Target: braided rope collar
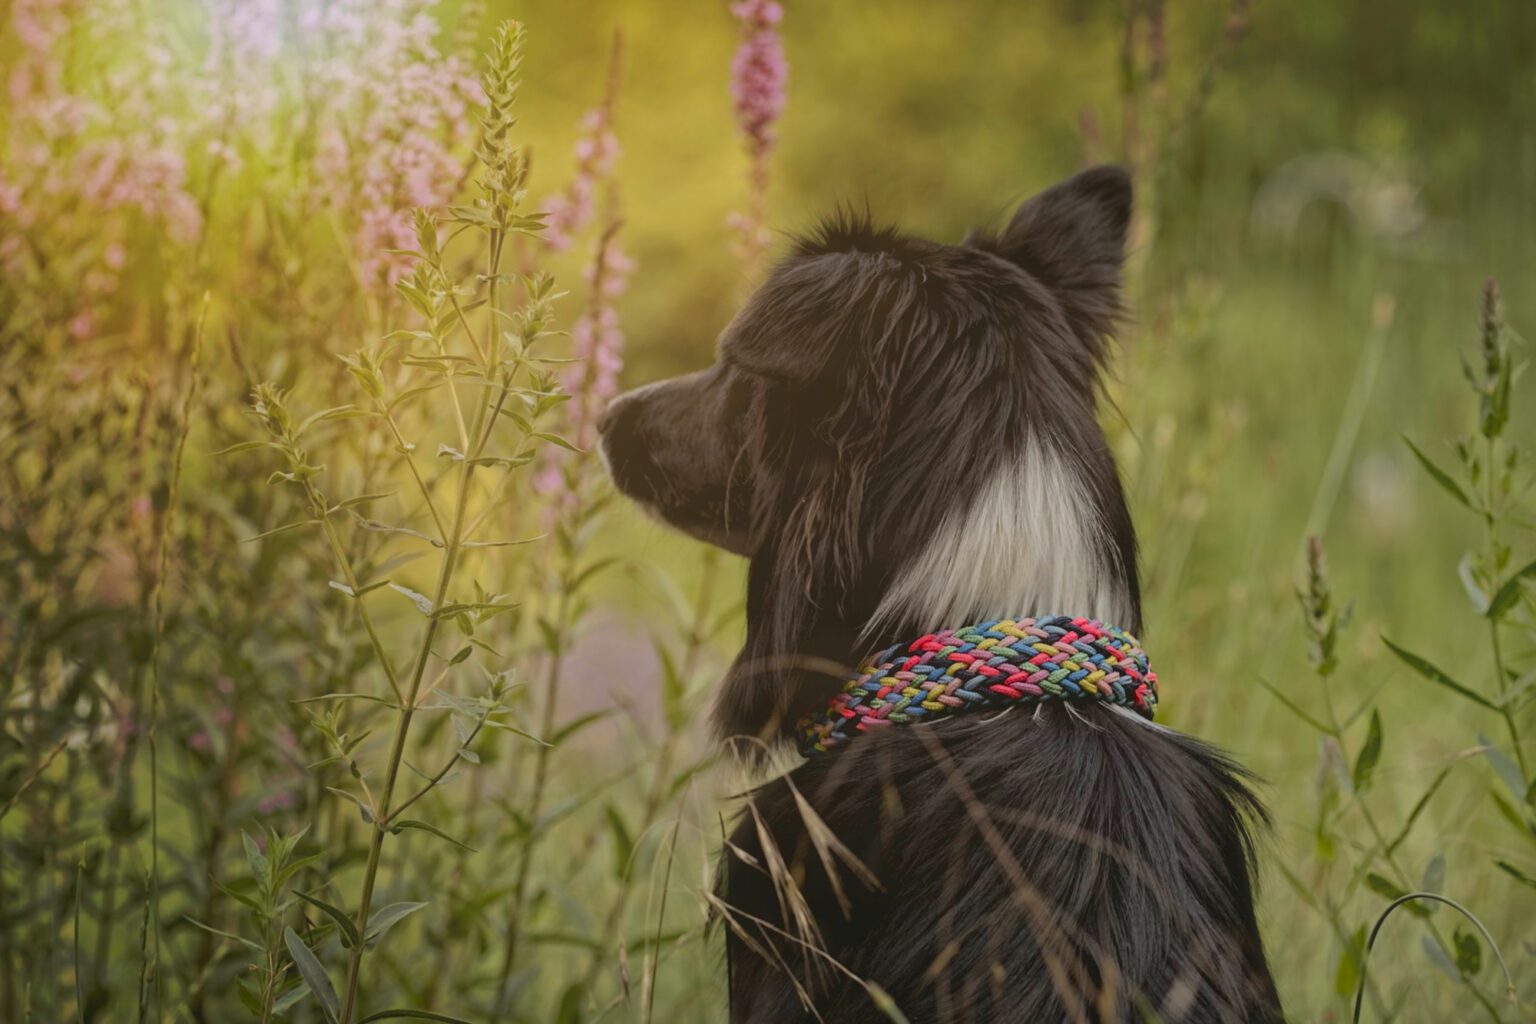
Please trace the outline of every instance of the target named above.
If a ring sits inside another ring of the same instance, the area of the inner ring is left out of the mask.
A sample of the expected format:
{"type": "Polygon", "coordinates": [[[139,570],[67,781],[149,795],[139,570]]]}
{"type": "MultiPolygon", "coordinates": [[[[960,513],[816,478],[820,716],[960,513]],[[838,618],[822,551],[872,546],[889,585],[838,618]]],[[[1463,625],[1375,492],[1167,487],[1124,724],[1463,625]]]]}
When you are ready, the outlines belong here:
{"type": "Polygon", "coordinates": [[[929,634],[910,643],[895,645],[871,657],[822,711],[800,720],[801,751],[807,756],[836,746],[858,733],[898,724],[931,721],[963,712],[1060,701],[1099,701],[1128,708],[1152,720],[1158,698],[1156,678],[1139,643],[1130,633],[1092,619],[1065,615],[989,621],[929,634]]]}

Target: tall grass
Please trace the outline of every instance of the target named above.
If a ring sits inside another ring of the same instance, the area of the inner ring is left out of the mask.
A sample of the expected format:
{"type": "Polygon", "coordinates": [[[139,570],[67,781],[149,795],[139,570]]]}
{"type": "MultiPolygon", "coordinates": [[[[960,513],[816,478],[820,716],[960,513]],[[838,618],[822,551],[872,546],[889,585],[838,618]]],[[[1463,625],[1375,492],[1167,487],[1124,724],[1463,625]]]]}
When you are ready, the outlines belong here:
{"type": "MultiPolygon", "coordinates": [[[[845,199],[816,189],[845,131],[831,46],[856,14],[748,1],[687,26],[632,16],[607,65],[548,4],[527,39],[471,3],[446,11],[424,1],[165,5],[15,0],[0,46],[10,98],[0,128],[0,1020],[718,1020],[725,995],[707,897],[735,774],[717,761],[698,719],[741,621],[739,566],[665,535],[616,502],[589,447],[626,354],[644,377],[688,362],[771,255],[770,211],[845,199]],[[572,131],[528,126],[566,106],[591,109],[572,131]],[[687,91],[687,118],[649,107],[665,84],[687,91]],[[676,84],[697,49],[714,77],[676,84]],[[786,49],[803,90],[785,111],[786,49]],[[705,167],[719,192],[681,187],[705,167]]],[[[1244,226],[1247,206],[1205,207],[1203,137],[1246,40],[1280,31],[1239,2],[1213,20],[1139,2],[1118,21],[1052,25],[1101,64],[1106,121],[1126,128],[1095,155],[1129,158],[1143,192],[1134,305],[1114,431],[1145,540],[1151,634],[1173,724],[1231,747],[1261,770],[1276,818],[1264,915],[1282,992],[1297,1019],[1343,1019],[1361,990],[1365,1017],[1528,1020],[1536,993],[1528,920],[1536,897],[1536,783],[1528,760],[1536,677],[1536,593],[1524,352],[1491,286],[1480,301],[1460,385],[1445,325],[1474,303],[1439,289],[1440,269],[1390,262],[1357,238],[1328,242],[1342,283],[1317,283],[1268,249],[1226,267],[1189,240],[1191,211],[1244,226]],[[1297,330],[1293,279],[1321,313],[1297,330]]],[[[860,37],[910,55],[902,74],[920,82],[936,47],[971,30],[916,7],[860,37]]],[[[907,148],[912,180],[979,194],[971,156],[945,150],[953,184],[934,181],[935,155],[907,148]]],[[[937,199],[886,211],[954,236],[937,199]]],[[[891,80],[885,133],[927,108],[891,80]]],[[[932,134],[950,145],[967,103],[942,103],[932,134]]],[[[1027,177],[1011,153],[998,200],[1027,177]]],[[[940,55],[958,73],[973,64],[971,50],[940,55]]],[[[1509,319],[1528,316],[1529,296],[1513,290],[1509,319]]]]}

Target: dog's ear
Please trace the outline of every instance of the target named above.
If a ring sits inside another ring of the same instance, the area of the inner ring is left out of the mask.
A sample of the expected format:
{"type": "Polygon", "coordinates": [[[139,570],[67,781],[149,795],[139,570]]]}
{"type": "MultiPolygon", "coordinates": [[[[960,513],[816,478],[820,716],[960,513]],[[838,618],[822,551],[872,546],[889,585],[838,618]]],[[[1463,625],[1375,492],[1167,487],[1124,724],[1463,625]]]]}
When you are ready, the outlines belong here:
{"type": "Polygon", "coordinates": [[[1016,264],[1055,292],[1075,332],[1099,350],[1103,335],[1111,330],[1121,311],[1119,291],[1127,232],[1132,210],[1132,181],[1125,170],[1115,166],[1100,166],[1082,172],[1024,202],[1001,235],[972,237],[967,243],[995,252],[1016,264]]]}

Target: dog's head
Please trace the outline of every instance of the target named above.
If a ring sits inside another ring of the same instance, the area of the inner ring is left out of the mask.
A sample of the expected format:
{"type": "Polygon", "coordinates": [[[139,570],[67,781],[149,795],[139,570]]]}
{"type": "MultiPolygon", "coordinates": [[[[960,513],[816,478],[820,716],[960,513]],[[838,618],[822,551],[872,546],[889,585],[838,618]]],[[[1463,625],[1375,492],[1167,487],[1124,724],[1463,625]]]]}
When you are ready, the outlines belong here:
{"type": "Polygon", "coordinates": [[[750,559],[747,641],[717,703],[717,723],[726,735],[772,738],[838,686],[811,665],[853,661],[882,642],[945,625],[1023,614],[1084,614],[1140,628],[1134,538],[1115,467],[1095,414],[1098,379],[1119,305],[1119,277],[1132,198],[1125,172],[1105,167],[1086,171],[1024,203],[1004,230],[950,246],[871,227],[866,218],[839,216],[796,244],[722,334],[715,366],[625,394],[612,403],[601,424],[603,452],[617,487],[670,525],[750,559]]]}

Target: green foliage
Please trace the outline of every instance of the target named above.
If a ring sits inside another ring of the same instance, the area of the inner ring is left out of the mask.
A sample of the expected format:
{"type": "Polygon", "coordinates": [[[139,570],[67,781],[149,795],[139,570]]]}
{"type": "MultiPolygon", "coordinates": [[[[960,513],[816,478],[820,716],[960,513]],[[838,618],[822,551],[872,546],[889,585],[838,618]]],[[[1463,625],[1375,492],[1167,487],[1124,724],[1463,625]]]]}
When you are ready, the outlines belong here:
{"type": "MultiPolygon", "coordinates": [[[[595,304],[578,249],[559,255],[539,240],[580,112],[598,98],[594,57],[623,26],[634,72],[624,79],[624,231],[646,274],[622,303],[631,384],[701,365],[748,284],[728,252],[743,168],[725,86],[733,29],[724,9],[679,19],[630,0],[582,9],[540,0],[517,6],[535,33],[481,23],[478,4],[442,5],[433,53],[479,63],[486,108],[463,107],[446,133],[391,105],[378,84],[440,67],[334,28],[263,24],[216,52],[214,15],[243,4],[69,7],[51,80],[10,16],[0,33],[7,82],[63,82],[71,101],[0,107],[0,883],[0,1019],[71,1020],[327,1020],[356,991],[351,1020],[717,1020],[724,995],[717,931],[704,926],[722,796],[741,791],[694,721],[740,628],[740,569],[613,502],[558,374],[572,353],[557,327],[595,304]],[[427,135],[453,195],[410,215],[399,145],[427,135]],[[234,61],[213,91],[177,88],[220,60],[234,61]],[[264,114],[224,105],[271,97],[264,114]]],[[[774,229],[796,229],[850,194],[919,232],[951,240],[1087,159],[1130,161],[1140,197],[1124,353],[1107,418],[1143,541],[1148,621],[1170,724],[1230,748],[1262,778],[1276,833],[1261,849],[1268,949],[1293,1019],[1341,1019],[1357,989],[1380,1018],[1528,1020],[1536,985],[1536,784],[1528,762],[1536,682],[1536,562],[1531,561],[1530,377],[1520,375],[1531,276],[1529,16],[1519,4],[1479,8],[1476,39],[1435,5],[1302,3],[1282,18],[1267,7],[984,5],[792,5],[783,25],[794,76],[771,195],[774,229]],[[1459,376],[1451,354],[1481,273],[1511,282],[1509,318],[1486,292],[1459,376]],[[1292,602],[1297,537],[1323,535],[1308,566],[1299,625],[1292,602]],[[1280,229],[1266,216],[1278,195],[1298,212],[1280,229]],[[1370,954],[1372,921],[1405,901],[1370,954]],[[1461,901],[1476,925],[1420,893],[1461,901]]]]}
{"type": "MultiPolygon", "coordinates": [[[[1450,772],[1448,766],[1426,787],[1390,841],[1368,800],[1385,747],[1380,707],[1371,706],[1368,727],[1349,776],[1349,800],[1342,799],[1341,766],[1347,762],[1347,723],[1337,718],[1333,697],[1341,619],[1336,615],[1321,542],[1315,537],[1308,541],[1306,582],[1299,592],[1307,630],[1309,660],[1323,687],[1325,714],[1319,719],[1272,688],[1288,710],[1322,734],[1324,760],[1319,769],[1322,791],[1315,827],[1322,894],[1307,901],[1343,940],[1335,974],[1335,992],[1342,997],[1355,996],[1354,1019],[1359,1020],[1368,978],[1364,960],[1387,916],[1400,905],[1425,921],[1424,948],[1431,961],[1468,988],[1470,996],[1492,1021],[1504,1020],[1504,1012],[1480,986],[1481,946],[1477,937],[1459,927],[1448,937],[1430,917],[1434,904],[1420,899],[1443,889],[1448,871],[1445,853],[1436,851],[1415,888],[1398,851],[1450,772]],[[1366,940],[1363,924],[1349,932],[1346,911],[1362,883],[1367,890],[1390,901],[1366,940]],[[1354,851],[1348,877],[1337,890],[1328,881],[1339,849],[1354,851]],[[1357,804],[1366,834],[1353,837],[1343,814],[1357,804]]],[[[1517,447],[1502,448],[1502,436],[1510,416],[1511,381],[1519,369],[1505,337],[1496,283],[1489,281],[1483,295],[1478,368],[1469,363],[1466,375],[1478,397],[1478,427],[1483,446],[1466,437],[1456,443],[1461,480],[1437,465],[1410,441],[1409,448],[1430,479],[1483,521],[1485,546],[1461,559],[1460,577],[1471,612],[1465,618],[1486,624],[1492,685],[1487,695],[1457,680],[1425,658],[1385,638],[1384,647],[1415,674],[1486,713],[1498,714],[1507,726],[1513,758],[1480,733],[1473,751],[1482,753],[1509,794],[1489,793],[1497,809],[1529,840],[1534,837],[1527,797],[1536,787],[1526,768],[1517,704],[1511,700],[1501,641],[1501,620],[1519,598],[1523,568],[1502,579],[1511,551],[1500,541],[1501,531],[1517,514],[1512,498],[1526,491],[1514,485],[1525,459],[1517,447]]],[[[1505,967],[1509,999],[1520,999],[1505,967]]],[[[1516,867],[1501,865],[1516,880],[1525,877],[1516,867]]],[[[1305,885],[1293,872],[1285,873],[1293,885],[1305,885]]],[[[1471,917],[1486,938],[1486,926],[1471,917]]]]}

